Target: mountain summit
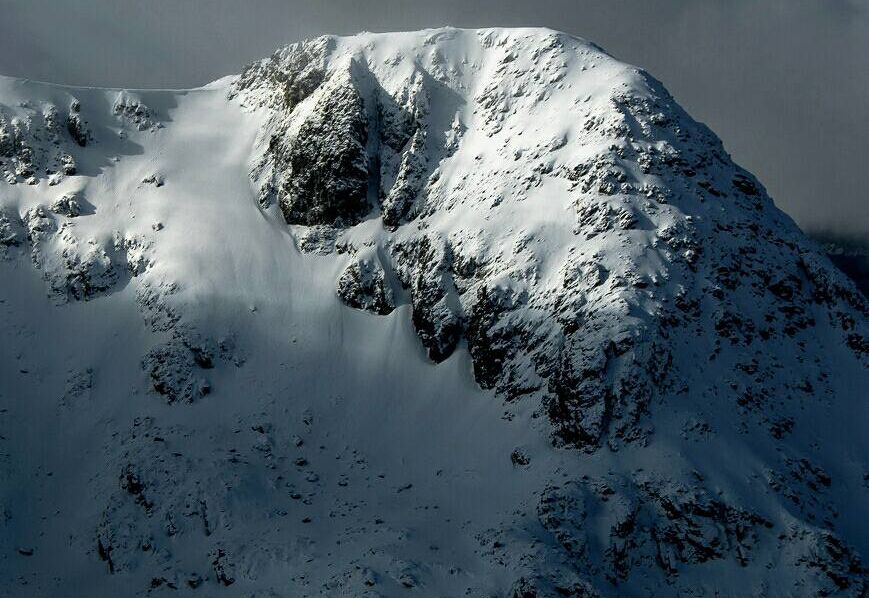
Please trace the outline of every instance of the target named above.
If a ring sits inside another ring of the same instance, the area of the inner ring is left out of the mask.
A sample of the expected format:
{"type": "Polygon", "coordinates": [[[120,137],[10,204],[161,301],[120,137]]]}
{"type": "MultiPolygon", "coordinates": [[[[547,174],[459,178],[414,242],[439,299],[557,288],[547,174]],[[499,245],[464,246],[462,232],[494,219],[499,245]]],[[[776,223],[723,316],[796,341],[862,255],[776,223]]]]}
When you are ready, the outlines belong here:
{"type": "Polygon", "coordinates": [[[202,89],[175,91],[83,89],[0,78],[0,332],[0,586],[8,596],[103,596],[214,592],[248,596],[705,596],[866,595],[869,542],[869,403],[869,308],[864,297],[772,202],[757,179],[732,162],[716,135],[686,114],[657,80],[578,38],[544,29],[441,30],[319,38],[298,43],[202,89]]]}

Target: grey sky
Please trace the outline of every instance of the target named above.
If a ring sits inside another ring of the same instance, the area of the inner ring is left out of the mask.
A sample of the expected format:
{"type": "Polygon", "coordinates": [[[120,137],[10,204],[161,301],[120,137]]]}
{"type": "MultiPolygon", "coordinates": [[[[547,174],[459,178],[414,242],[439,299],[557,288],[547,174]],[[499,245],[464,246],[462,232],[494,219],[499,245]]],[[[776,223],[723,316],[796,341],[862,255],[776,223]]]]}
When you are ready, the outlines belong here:
{"type": "Polygon", "coordinates": [[[427,0],[341,0],[309,2],[265,0],[0,0],[0,74],[82,85],[141,87],[192,87],[227,74],[289,42],[319,34],[423,28],[448,24],[462,27],[544,25],[588,38],[619,58],[645,68],[662,80],[686,109],[718,133],[735,159],[761,178],[777,202],[807,230],[827,228],[869,239],[869,194],[863,181],[869,166],[869,0],[427,0]]]}

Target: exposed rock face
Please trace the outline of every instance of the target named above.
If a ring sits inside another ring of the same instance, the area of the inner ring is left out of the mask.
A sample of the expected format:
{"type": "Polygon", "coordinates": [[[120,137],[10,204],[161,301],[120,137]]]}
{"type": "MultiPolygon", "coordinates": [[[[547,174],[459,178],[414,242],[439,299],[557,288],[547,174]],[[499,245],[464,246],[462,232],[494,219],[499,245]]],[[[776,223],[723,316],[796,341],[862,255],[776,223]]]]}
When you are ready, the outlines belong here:
{"type": "Polygon", "coordinates": [[[399,243],[393,248],[397,274],[402,283],[410,292],[413,305],[413,323],[418,335],[430,358],[436,362],[443,361],[452,353],[461,337],[462,321],[448,269],[450,264],[450,248],[441,237],[423,236],[406,243],[399,243]]]}
{"type": "Polygon", "coordinates": [[[387,282],[381,265],[376,258],[369,258],[352,261],[340,276],[337,283],[337,294],[345,304],[351,307],[368,311],[380,315],[385,315],[391,312],[395,307],[392,291],[387,282]]]}
{"type": "Polygon", "coordinates": [[[822,594],[839,593],[856,596],[865,589],[865,567],[846,547],[819,549],[818,544],[837,541],[809,526],[795,525],[786,536],[775,531],[773,523],[756,513],[727,504],[711,496],[698,479],[695,486],[641,476],[632,480],[594,479],[587,478],[558,487],[549,487],[542,493],[538,509],[538,517],[543,528],[552,535],[560,549],[611,584],[619,585],[642,568],[641,576],[649,579],[661,576],[671,584],[690,566],[727,558],[746,568],[753,566],[757,551],[763,552],[765,546],[788,547],[781,565],[794,568],[813,567],[811,581],[799,580],[789,587],[779,588],[784,593],[800,593],[809,586],[822,594]],[[796,536],[806,540],[790,544],[796,536]]]}
{"type": "Polygon", "coordinates": [[[199,374],[199,370],[213,367],[209,353],[195,352],[178,339],[164,345],[156,347],[147,353],[143,361],[143,367],[149,375],[153,389],[160,395],[164,396],[168,403],[183,402],[193,402],[210,393],[210,384],[206,378],[199,374]]]}
{"type": "Polygon", "coordinates": [[[262,180],[261,202],[267,206],[275,195],[288,224],[351,226],[356,224],[376,206],[381,209],[384,224],[394,228],[404,220],[429,173],[427,134],[419,121],[428,112],[428,94],[423,73],[416,73],[397,99],[382,89],[366,63],[351,58],[327,74],[325,64],[334,47],[334,39],[321,38],[292,46],[265,61],[252,65],[240,76],[231,95],[241,95],[249,105],[265,104],[280,106],[269,125],[270,136],[267,149],[254,171],[254,177],[262,180]],[[314,107],[296,112],[296,108],[310,97],[314,107]],[[264,80],[274,89],[263,90],[264,80]]]}
{"type": "Polygon", "coordinates": [[[578,494],[575,488],[548,488],[543,494],[537,511],[542,526],[552,534],[563,550],[579,559],[587,559],[589,563],[604,564],[600,573],[611,582],[617,584],[627,579],[633,567],[657,567],[667,576],[674,576],[687,566],[725,558],[734,559],[744,567],[750,562],[752,548],[763,534],[769,541],[773,538],[768,531],[773,525],[756,514],[744,511],[711,498],[701,488],[649,481],[624,485],[612,485],[604,480],[587,480],[578,494]],[[588,532],[586,522],[589,512],[595,512],[597,522],[606,521],[610,527],[606,535],[596,537],[588,532]]]}
{"type": "Polygon", "coordinates": [[[86,145],[88,137],[86,124],[82,119],[78,102],[74,101],[70,106],[65,127],[61,125],[61,117],[55,104],[47,104],[40,110],[28,105],[13,108],[0,104],[0,176],[9,184],[24,182],[35,184],[39,178],[47,177],[53,185],[59,182],[61,175],[71,176],[77,173],[74,147],[86,145]]]}
{"type": "Polygon", "coordinates": [[[52,212],[56,214],[66,216],[71,218],[79,216],[82,210],[81,206],[75,194],[64,194],[56,199],[50,206],[52,212]]]}
{"type": "Polygon", "coordinates": [[[112,107],[112,111],[120,121],[128,124],[139,131],[155,131],[163,126],[152,109],[147,106],[143,101],[128,92],[124,91],[119,93],[116,98],[112,107]]]}
{"type": "Polygon", "coordinates": [[[250,64],[239,76],[230,94],[233,98],[239,93],[243,93],[247,90],[260,88],[264,80],[269,80],[269,96],[260,97],[259,106],[280,103],[285,111],[291,112],[299,103],[307,98],[323,81],[325,76],[326,58],[334,48],[334,39],[328,36],[324,36],[311,40],[298,43],[277,51],[270,58],[250,64]]]}
{"type": "MultiPolygon", "coordinates": [[[[76,232],[76,228],[72,220],[58,221],[56,214],[71,219],[79,215],[81,209],[74,195],[64,195],[54,202],[50,211],[39,205],[28,210],[24,216],[23,221],[33,265],[40,270],[49,286],[52,297],[59,302],[71,300],[87,300],[101,294],[115,290],[123,280],[140,275],[151,265],[146,253],[149,244],[147,240],[134,236],[123,237],[117,232],[109,239],[81,238],[76,232]]],[[[19,245],[23,239],[14,233],[12,222],[7,215],[9,245],[19,245]]]]}
{"type": "Polygon", "coordinates": [[[330,81],[331,85],[319,102],[313,116],[305,121],[289,147],[282,148],[276,138],[273,150],[276,169],[287,172],[279,185],[279,204],[287,222],[292,224],[329,225],[356,224],[369,210],[367,202],[368,178],[366,148],[368,131],[364,102],[352,82],[352,74],[348,71],[345,78],[330,81]]]}
{"type": "Polygon", "coordinates": [[[87,145],[90,135],[87,129],[87,124],[83,119],[81,115],[81,104],[77,99],[73,99],[70,103],[69,110],[66,121],[66,127],[68,132],[73,139],[79,146],[83,147],[87,145]]]}

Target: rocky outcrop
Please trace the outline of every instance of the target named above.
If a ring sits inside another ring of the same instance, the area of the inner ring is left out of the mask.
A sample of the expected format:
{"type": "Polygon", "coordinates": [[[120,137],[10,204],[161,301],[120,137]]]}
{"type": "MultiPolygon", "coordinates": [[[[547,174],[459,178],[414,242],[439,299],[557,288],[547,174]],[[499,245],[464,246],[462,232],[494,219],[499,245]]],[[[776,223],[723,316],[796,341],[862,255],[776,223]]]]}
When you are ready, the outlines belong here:
{"type": "MultiPolygon", "coordinates": [[[[632,577],[638,576],[648,581],[659,577],[660,583],[672,585],[688,568],[727,559],[743,568],[751,566],[757,552],[767,546],[780,546],[797,536],[806,539],[777,556],[780,566],[805,568],[807,575],[792,579],[792,587],[781,589],[786,593],[859,595],[865,589],[864,566],[833,534],[803,524],[780,530],[773,522],[754,512],[730,504],[718,497],[714,497],[704,488],[702,479],[689,484],[641,475],[632,479],[594,478],[588,477],[547,488],[541,495],[537,510],[540,523],[572,561],[583,563],[578,569],[600,577],[617,587],[630,583],[632,577]],[[813,542],[827,546],[820,550],[813,542]]],[[[704,584],[710,588],[721,587],[723,581],[709,577],[704,584]]]]}
{"type": "Polygon", "coordinates": [[[131,277],[139,276],[151,266],[150,241],[137,235],[122,235],[116,232],[108,238],[83,238],[77,231],[75,220],[88,212],[83,212],[89,204],[76,194],[62,194],[51,205],[50,210],[40,204],[27,210],[21,218],[11,209],[0,210],[0,247],[6,254],[9,248],[19,247],[28,249],[32,263],[40,271],[47,284],[49,297],[60,303],[79,300],[87,300],[115,291],[131,277]]]}
{"type": "Polygon", "coordinates": [[[453,352],[461,337],[462,331],[462,317],[456,296],[451,284],[449,269],[450,261],[450,247],[442,238],[435,236],[422,236],[417,240],[396,244],[393,248],[393,259],[398,277],[404,287],[409,290],[412,302],[412,320],[418,335],[430,358],[437,363],[445,359],[453,352]]]}
{"type": "Polygon", "coordinates": [[[71,218],[79,216],[82,211],[82,207],[78,199],[76,194],[64,194],[59,197],[51,204],[50,208],[53,213],[71,218]]]}
{"type": "Polygon", "coordinates": [[[123,123],[139,131],[155,131],[163,127],[155,112],[140,99],[126,91],[119,92],[112,106],[112,110],[115,116],[123,123]]]}
{"type": "Polygon", "coordinates": [[[157,394],[164,397],[167,403],[185,402],[190,404],[210,393],[211,387],[203,371],[213,367],[212,354],[201,349],[196,352],[180,338],[175,338],[165,344],[152,348],[143,359],[142,366],[148,375],[153,389],[157,394]]]}
{"type": "Polygon", "coordinates": [[[212,386],[207,372],[219,364],[234,364],[237,368],[244,362],[239,356],[231,338],[224,337],[215,341],[202,335],[190,325],[172,320],[168,327],[170,339],[150,349],[145,355],[142,361],[142,368],[149,377],[151,389],[168,403],[193,403],[211,393],[212,386]]]}
{"type": "Polygon", "coordinates": [[[274,156],[275,168],[282,173],[278,186],[278,201],[287,222],[291,224],[318,225],[351,225],[360,221],[368,212],[368,163],[365,149],[368,141],[368,127],[363,99],[354,85],[352,71],[348,70],[344,78],[331,79],[312,116],[303,122],[296,137],[285,147],[279,138],[273,138],[273,145],[270,149],[274,156]]]}
{"type": "Polygon", "coordinates": [[[368,311],[378,315],[385,315],[394,310],[395,306],[392,290],[386,280],[382,266],[376,258],[364,258],[362,259],[354,259],[345,269],[337,281],[337,295],[347,306],[368,311]]]}
{"type": "Polygon", "coordinates": [[[240,94],[257,106],[279,104],[284,112],[291,113],[297,105],[311,95],[326,78],[326,59],[334,49],[334,39],[328,36],[323,36],[318,38],[291,45],[277,51],[270,57],[247,66],[239,76],[229,96],[236,99],[240,94]],[[248,93],[255,90],[265,91],[266,95],[257,96],[248,93]],[[266,89],[263,85],[264,81],[269,82],[266,89]]]}
{"type": "Polygon", "coordinates": [[[77,147],[84,147],[90,138],[90,133],[81,114],[81,103],[74,99],[69,104],[66,117],[62,117],[57,106],[52,103],[44,103],[40,109],[28,104],[14,108],[0,105],[0,175],[9,185],[23,182],[34,184],[41,178],[47,178],[51,184],[57,184],[63,176],[77,175],[77,165],[74,156],[77,147]]]}
{"type": "Polygon", "coordinates": [[[381,87],[366,63],[351,58],[336,68],[326,69],[325,64],[334,45],[328,37],[292,46],[264,61],[249,66],[236,82],[229,96],[239,97],[249,106],[267,105],[276,109],[262,139],[266,148],[251,174],[260,184],[260,204],[266,207],[276,200],[287,223],[311,226],[337,226],[341,228],[357,224],[374,209],[379,210],[386,225],[393,228],[405,220],[433,167],[429,157],[430,150],[427,131],[420,123],[428,115],[428,91],[424,72],[413,73],[407,88],[394,97],[381,87]]]}
{"type": "Polygon", "coordinates": [[[70,103],[68,113],[66,120],[66,127],[69,134],[78,145],[82,147],[87,145],[90,137],[90,133],[87,128],[87,124],[84,120],[81,114],[81,104],[77,99],[73,99],[70,103]]]}

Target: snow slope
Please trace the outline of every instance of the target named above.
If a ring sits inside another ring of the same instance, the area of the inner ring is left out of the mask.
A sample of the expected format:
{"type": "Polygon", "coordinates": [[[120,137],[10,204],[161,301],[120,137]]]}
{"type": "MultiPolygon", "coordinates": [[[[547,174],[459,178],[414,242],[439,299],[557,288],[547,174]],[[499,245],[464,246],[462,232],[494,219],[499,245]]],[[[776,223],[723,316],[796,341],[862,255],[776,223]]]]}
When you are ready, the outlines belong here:
{"type": "Polygon", "coordinates": [[[193,91],[82,90],[0,77],[0,501],[0,588],[9,596],[108,596],[160,594],[271,596],[436,596],[861,595],[866,592],[869,488],[867,304],[860,293],[768,198],[759,181],[731,162],[716,136],[681,110],[658,82],[585,41],[543,29],[442,30],[323,38],[288,47],[234,76],[193,91]]]}

